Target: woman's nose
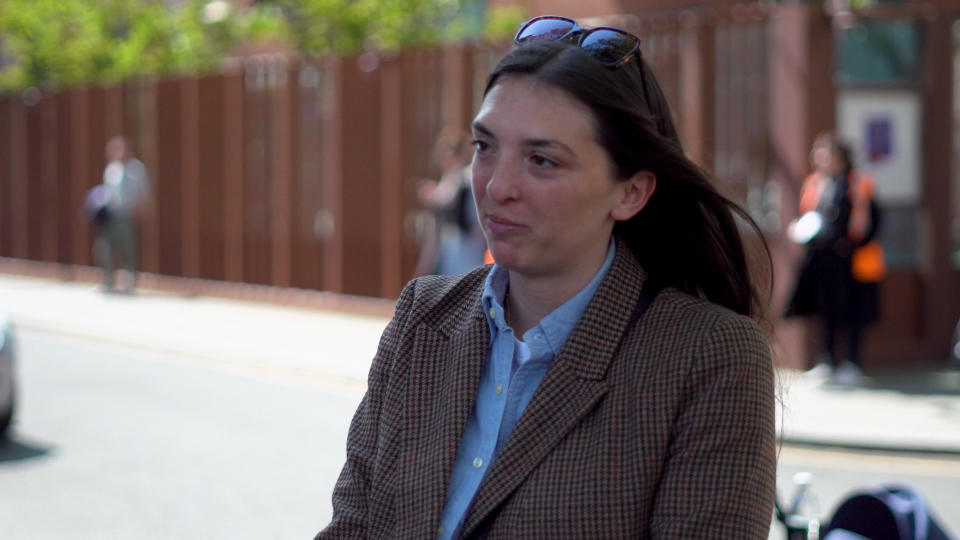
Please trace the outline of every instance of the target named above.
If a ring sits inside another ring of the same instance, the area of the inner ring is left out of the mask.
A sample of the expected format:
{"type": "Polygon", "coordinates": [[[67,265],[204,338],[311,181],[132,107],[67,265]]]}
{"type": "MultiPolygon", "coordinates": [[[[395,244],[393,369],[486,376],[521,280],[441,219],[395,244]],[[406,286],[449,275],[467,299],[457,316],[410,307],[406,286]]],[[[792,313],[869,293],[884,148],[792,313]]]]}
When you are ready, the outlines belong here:
{"type": "Polygon", "coordinates": [[[486,183],[486,190],[489,196],[496,202],[500,203],[509,200],[518,198],[519,191],[517,181],[519,177],[516,168],[511,166],[507,160],[501,160],[491,171],[491,173],[486,183]]]}

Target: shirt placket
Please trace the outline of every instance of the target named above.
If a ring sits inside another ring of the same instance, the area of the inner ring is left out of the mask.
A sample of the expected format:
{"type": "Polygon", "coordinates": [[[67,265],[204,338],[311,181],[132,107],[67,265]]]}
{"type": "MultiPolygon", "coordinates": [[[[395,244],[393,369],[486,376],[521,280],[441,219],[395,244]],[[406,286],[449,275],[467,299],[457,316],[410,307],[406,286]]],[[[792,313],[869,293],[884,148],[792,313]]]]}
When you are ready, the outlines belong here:
{"type": "MultiPolygon", "coordinates": [[[[495,428],[490,432],[498,433],[504,419],[510,389],[513,358],[516,353],[515,340],[513,330],[507,326],[501,314],[498,323],[498,335],[494,344],[495,350],[493,356],[493,380],[491,401],[492,407],[492,414],[495,420],[490,427],[495,428]]],[[[491,464],[499,447],[497,436],[483,438],[483,451],[487,456],[485,460],[488,466],[491,464]]]]}

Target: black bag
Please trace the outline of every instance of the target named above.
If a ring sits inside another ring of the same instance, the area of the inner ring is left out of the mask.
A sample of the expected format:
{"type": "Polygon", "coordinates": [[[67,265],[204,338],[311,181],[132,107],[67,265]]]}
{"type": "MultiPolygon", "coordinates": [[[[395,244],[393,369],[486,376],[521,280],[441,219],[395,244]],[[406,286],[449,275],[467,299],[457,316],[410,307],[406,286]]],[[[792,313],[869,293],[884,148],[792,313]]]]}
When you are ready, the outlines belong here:
{"type": "Polygon", "coordinates": [[[932,516],[922,496],[915,489],[901,485],[886,485],[852,495],[839,505],[830,522],[823,540],[843,540],[861,538],[873,540],[954,540],[932,516]]]}
{"type": "Polygon", "coordinates": [[[88,218],[95,226],[102,227],[106,225],[110,219],[109,202],[110,196],[108,188],[101,184],[90,189],[87,194],[84,204],[84,209],[88,218]]]}

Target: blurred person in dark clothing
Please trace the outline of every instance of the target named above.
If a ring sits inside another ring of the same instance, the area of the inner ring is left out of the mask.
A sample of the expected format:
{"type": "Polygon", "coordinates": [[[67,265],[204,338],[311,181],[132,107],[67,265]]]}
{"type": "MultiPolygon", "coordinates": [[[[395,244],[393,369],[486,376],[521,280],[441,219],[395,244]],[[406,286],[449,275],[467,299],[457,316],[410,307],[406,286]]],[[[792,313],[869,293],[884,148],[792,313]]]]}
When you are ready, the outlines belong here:
{"type": "Polygon", "coordinates": [[[791,227],[791,236],[797,241],[807,243],[807,249],[787,315],[819,315],[823,324],[822,349],[818,365],[807,373],[818,378],[829,377],[838,384],[856,384],[861,374],[861,336],[863,329],[878,319],[878,284],[885,272],[882,249],[876,239],[881,216],[875,200],[875,183],[870,175],[854,169],[851,147],[828,132],[817,137],[811,152],[811,161],[815,171],[806,178],[801,191],[800,217],[791,227]],[[847,332],[847,356],[838,356],[838,337],[844,328],[847,332]]]}

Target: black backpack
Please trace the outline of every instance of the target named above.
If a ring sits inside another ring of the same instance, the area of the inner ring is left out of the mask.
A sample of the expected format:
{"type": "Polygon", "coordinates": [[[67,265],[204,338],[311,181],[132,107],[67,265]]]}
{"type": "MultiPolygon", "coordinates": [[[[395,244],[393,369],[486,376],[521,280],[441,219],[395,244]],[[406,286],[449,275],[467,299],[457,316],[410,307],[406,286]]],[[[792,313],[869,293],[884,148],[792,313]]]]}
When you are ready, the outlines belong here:
{"type": "Polygon", "coordinates": [[[851,540],[858,539],[881,540],[956,540],[934,518],[919,492],[908,486],[891,484],[855,493],[843,501],[835,512],[823,537],[824,540],[851,540]]]}

